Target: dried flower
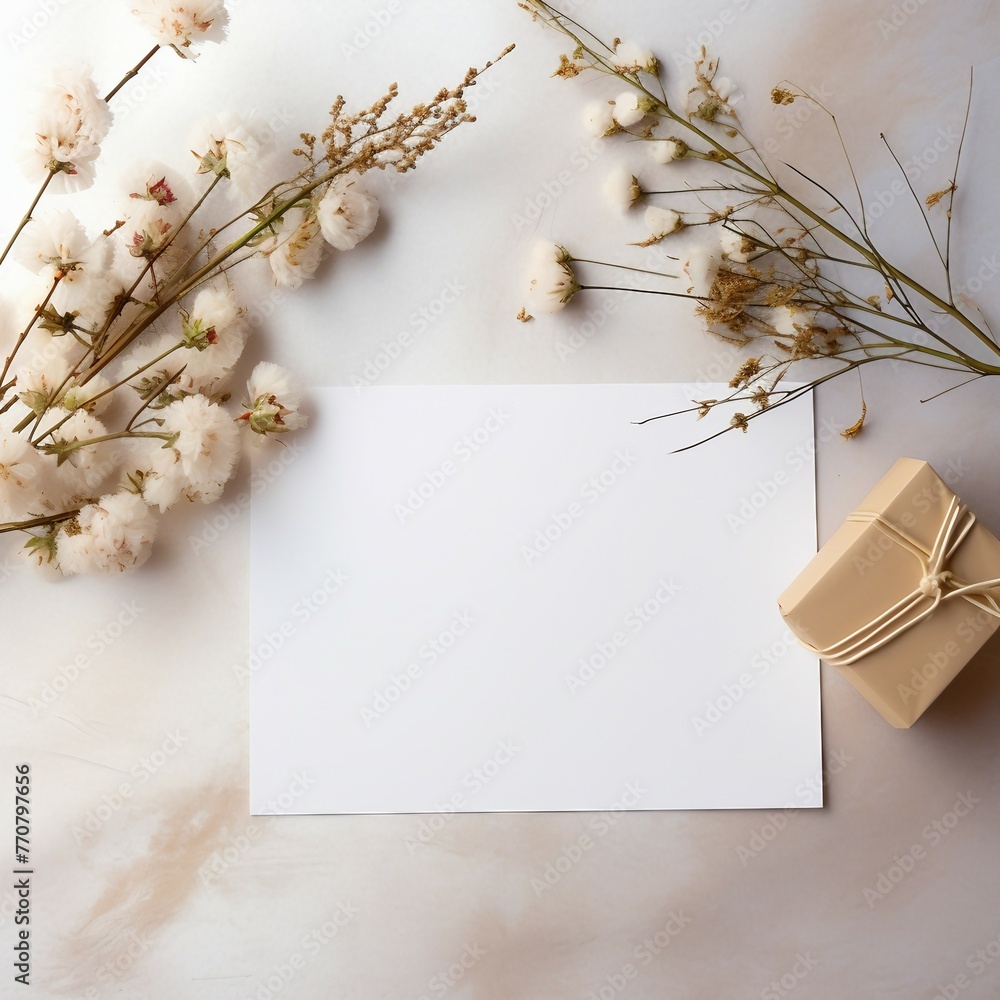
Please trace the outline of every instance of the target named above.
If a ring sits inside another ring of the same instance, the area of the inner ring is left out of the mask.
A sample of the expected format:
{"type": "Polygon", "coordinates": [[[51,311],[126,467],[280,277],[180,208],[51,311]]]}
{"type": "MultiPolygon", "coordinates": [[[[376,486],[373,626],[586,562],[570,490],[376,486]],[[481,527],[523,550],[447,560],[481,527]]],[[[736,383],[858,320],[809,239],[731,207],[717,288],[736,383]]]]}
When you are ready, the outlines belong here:
{"type": "Polygon", "coordinates": [[[720,242],[723,256],[734,262],[746,263],[756,248],[755,243],[741,232],[723,226],[720,231],[720,242]]]}
{"type": "Polygon", "coordinates": [[[650,156],[656,163],[665,164],[686,157],[689,151],[688,145],[682,140],[674,138],[648,140],[647,147],[650,156]]]}
{"type": "Polygon", "coordinates": [[[649,238],[639,245],[651,245],[680,230],[684,225],[681,215],[676,211],[656,206],[649,206],[646,210],[643,221],[650,232],[649,238]]]}
{"type": "Polygon", "coordinates": [[[141,498],[129,491],[102,496],[98,502],[85,505],[70,525],[65,525],[56,537],[56,552],[59,569],[66,575],[90,573],[111,573],[131,571],[146,562],[151,552],[157,526],[156,519],[141,498]]]}
{"type": "Polygon", "coordinates": [[[636,73],[643,72],[653,75],[657,74],[659,65],[657,59],[649,49],[643,47],[632,41],[620,41],[615,48],[613,63],[619,70],[629,73],[636,73]]]}
{"type": "Polygon", "coordinates": [[[268,435],[281,434],[304,427],[307,423],[307,417],[299,411],[301,400],[301,391],[296,385],[291,372],[273,363],[261,362],[254,368],[247,386],[248,396],[244,401],[245,412],[238,418],[250,432],[254,443],[260,443],[268,435]]]}
{"type": "Polygon", "coordinates": [[[306,280],[313,277],[322,257],[325,244],[321,237],[321,231],[315,208],[293,207],[273,224],[274,235],[262,245],[261,252],[268,259],[276,285],[297,289],[306,280]]]}
{"type": "Polygon", "coordinates": [[[614,102],[612,110],[614,121],[623,128],[627,128],[637,123],[643,119],[647,112],[644,108],[638,95],[632,91],[627,91],[618,95],[614,102]]]}
{"type": "Polygon", "coordinates": [[[616,166],[607,176],[604,186],[604,193],[615,206],[624,210],[631,208],[643,193],[637,178],[626,168],[622,166],[616,166]]]}
{"type": "Polygon", "coordinates": [[[581,288],[570,265],[572,257],[562,245],[541,243],[536,245],[533,253],[531,273],[528,286],[528,296],[530,308],[538,313],[549,313],[560,311],[581,288]]]}
{"type": "Polygon", "coordinates": [[[52,80],[39,88],[37,117],[33,129],[35,162],[58,175],[65,187],[84,187],[93,181],[93,164],[100,152],[100,146],[110,126],[112,117],[108,105],[99,95],[87,69],[66,67],[53,74],[52,80]]]}
{"type": "Polygon", "coordinates": [[[171,46],[182,57],[195,59],[195,54],[191,47],[193,42],[208,41],[218,42],[222,40],[228,16],[222,0],[136,0],[138,6],[132,10],[151,32],[159,44],[171,46]]]}
{"type": "Polygon", "coordinates": [[[620,128],[614,117],[614,104],[607,101],[598,101],[587,104],[584,114],[584,122],[587,133],[596,138],[604,137],[612,134],[620,128]]]}
{"type": "Polygon", "coordinates": [[[379,204],[375,196],[369,193],[357,171],[351,171],[335,178],[320,201],[317,210],[317,216],[324,239],[337,250],[344,251],[351,250],[374,230],[378,218],[379,204]]]}

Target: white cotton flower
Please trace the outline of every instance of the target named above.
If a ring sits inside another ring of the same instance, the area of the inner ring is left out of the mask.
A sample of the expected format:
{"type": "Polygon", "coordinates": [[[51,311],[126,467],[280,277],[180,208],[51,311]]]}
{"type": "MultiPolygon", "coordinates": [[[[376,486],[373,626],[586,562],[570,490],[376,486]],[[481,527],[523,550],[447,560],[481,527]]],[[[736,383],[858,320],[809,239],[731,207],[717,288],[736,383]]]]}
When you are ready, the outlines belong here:
{"type": "Polygon", "coordinates": [[[48,406],[57,404],[66,388],[71,370],[70,362],[61,353],[47,352],[44,356],[40,354],[33,358],[31,364],[19,367],[16,371],[16,388],[20,401],[30,410],[39,414],[48,406]]]}
{"type": "Polygon", "coordinates": [[[248,336],[248,328],[233,291],[229,286],[217,286],[204,289],[198,293],[186,318],[182,313],[182,336],[186,347],[170,359],[170,363],[185,367],[182,375],[194,385],[211,386],[229,375],[241,355],[248,336]]]}
{"type": "Polygon", "coordinates": [[[684,158],[688,152],[688,145],[681,140],[671,138],[655,139],[648,141],[647,148],[650,156],[657,163],[664,164],[684,158]]]}
{"type": "MultiPolygon", "coordinates": [[[[98,440],[92,444],[83,444],[64,451],[63,462],[57,465],[54,472],[56,483],[53,492],[62,497],[93,496],[112,470],[112,456],[107,446],[110,442],[98,440]]],[[[101,421],[83,409],[77,409],[62,423],[69,413],[65,409],[54,407],[45,413],[41,422],[41,431],[60,424],[44,441],[57,447],[76,442],[87,442],[107,435],[107,429],[101,421]]]]}
{"type": "Polygon", "coordinates": [[[731,104],[729,99],[736,91],[736,87],[732,80],[727,77],[723,77],[715,76],[712,81],[712,85],[721,100],[731,104]]]}
{"type": "Polygon", "coordinates": [[[724,257],[734,262],[746,263],[756,248],[754,243],[745,237],[743,233],[724,227],[720,231],[720,244],[724,257]]]}
{"type": "Polygon", "coordinates": [[[150,31],[160,44],[172,46],[182,57],[194,58],[194,54],[190,49],[192,43],[203,41],[219,42],[223,38],[228,15],[222,0],[136,0],[137,4],[133,11],[150,31]]]}
{"type": "Polygon", "coordinates": [[[280,286],[296,288],[313,276],[321,260],[325,243],[321,237],[320,225],[314,210],[310,208],[293,208],[287,211],[284,216],[273,223],[275,234],[261,244],[261,252],[269,262],[275,283],[280,286]]]}
{"type": "Polygon", "coordinates": [[[16,434],[13,429],[16,422],[9,413],[0,416],[0,520],[25,519],[34,505],[39,498],[41,489],[40,468],[40,456],[24,434],[16,434]]]}
{"type": "Polygon", "coordinates": [[[70,412],[80,409],[85,409],[89,412],[98,416],[106,411],[112,400],[113,393],[106,391],[111,388],[110,380],[99,374],[91,377],[85,384],[79,385],[75,379],[71,381],[65,390],[60,401],[60,406],[70,412]]]}
{"type": "Polygon", "coordinates": [[[378,200],[367,191],[359,173],[353,170],[335,178],[320,201],[317,210],[317,216],[324,239],[336,249],[342,251],[351,250],[374,230],[378,218],[379,206],[378,200]]]}
{"type": "Polygon", "coordinates": [[[145,502],[152,507],[158,507],[162,513],[176,504],[185,494],[185,489],[189,484],[186,478],[177,452],[168,447],[149,446],[145,460],[141,463],[146,467],[142,470],[142,495],[145,502]]]}
{"type": "Polygon", "coordinates": [[[683,270],[688,279],[689,283],[687,290],[692,295],[703,298],[709,296],[721,263],[719,256],[713,253],[704,246],[696,245],[691,249],[687,259],[682,263],[683,270]]]}
{"type": "Polygon", "coordinates": [[[641,107],[639,99],[636,93],[632,91],[625,91],[615,99],[613,107],[613,119],[620,127],[626,128],[639,122],[645,117],[646,111],[641,107]]]}
{"type": "Polygon", "coordinates": [[[624,166],[616,166],[608,175],[604,185],[604,192],[608,199],[616,206],[624,210],[631,208],[643,193],[637,178],[624,166]]]}
{"type": "Polygon", "coordinates": [[[680,214],[673,210],[650,205],[646,210],[643,221],[650,232],[650,238],[656,240],[661,239],[676,232],[683,227],[684,223],[680,214]]]}
{"type": "Polygon", "coordinates": [[[258,444],[268,436],[299,429],[307,425],[308,418],[299,411],[302,393],[293,376],[287,369],[269,362],[261,362],[254,368],[247,385],[248,395],[244,402],[246,410],[239,419],[249,431],[251,440],[258,444]]]}
{"type": "MultiPolygon", "coordinates": [[[[210,504],[220,496],[225,484],[233,474],[239,456],[240,440],[239,429],[226,411],[203,396],[195,394],[176,401],[160,411],[159,415],[163,422],[160,429],[163,433],[176,436],[171,446],[185,481],[183,493],[190,499],[210,504]]],[[[161,458],[156,471],[162,471],[164,466],[172,467],[166,456],[161,458]]]]}
{"type": "Polygon", "coordinates": [[[530,312],[547,313],[555,312],[563,308],[581,287],[570,265],[571,256],[564,246],[556,244],[538,243],[533,250],[528,287],[528,308],[530,312]]]}
{"type": "Polygon", "coordinates": [[[241,195],[255,199],[259,197],[264,186],[264,149],[261,138],[265,133],[265,129],[234,114],[214,115],[198,123],[190,141],[190,147],[198,162],[196,173],[226,176],[241,195]]]}
{"type": "Polygon", "coordinates": [[[38,88],[38,105],[30,130],[34,143],[30,157],[36,173],[39,165],[46,171],[52,170],[63,187],[72,189],[89,185],[93,179],[93,163],[100,153],[100,145],[109,129],[112,117],[107,104],[99,94],[88,70],[82,67],[60,67],[47,82],[38,88]]]}
{"type": "Polygon", "coordinates": [[[643,72],[654,74],[658,71],[658,61],[650,50],[633,41],[620,41],[616,47],[612,61],[618,69],[631,73],[643,72]]]}
{"type": "Polygon", "coordinates": [[[102,496],[98,502],[85,505],[72,523],[73,527],[66,526],[58,532],[56,553],[60,570],[66,575],[125,572],[139,567],[149,558],[157,526],[156,519],[142,498],[129,491],[102,496]]]}
{"type": "Polygon", "coordinates": [[[584,112],[584,123],[587,133],[596,138],[604,137],[614,132],[617,127],[614,117],[614,105],[607,101],[597,101],[587,105],[584,112]]]}
{"type": "Polygon", "coordinates": [[[771,324],[779,335],[791,338],[798,336],[802,331],[817,325],[817,316],[816,311],[792,305],[774,307],[771,311],[771,324]]]}
{"type": "Polygon", "coordinates": [[[44,279],[47,292],[58,276],[59,283],[48,304],[62,312],[78,311],[89,304],[96,295],[104,299],[107,287],[107,270],[110,260],[110,248],[104,240],[90,241],[80,222],[68,211],[45,214],[25,227],[17,246],[18,259],[26,268],[44,279]]]}

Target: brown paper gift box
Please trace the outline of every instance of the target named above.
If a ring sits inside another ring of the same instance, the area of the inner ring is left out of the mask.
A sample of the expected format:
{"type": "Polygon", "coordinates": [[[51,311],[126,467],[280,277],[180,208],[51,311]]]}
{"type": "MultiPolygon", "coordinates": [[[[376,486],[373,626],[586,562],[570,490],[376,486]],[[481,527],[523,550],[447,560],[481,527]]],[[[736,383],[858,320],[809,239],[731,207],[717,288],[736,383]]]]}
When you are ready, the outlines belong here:
{"type": "MultiPolygon", "coordinates": [[[[820,653],[843,641],[919,589],[923,572],[919,558],[874,521],[847,519],[779,599],[779,609],[793,633],[808,647],[820,653]]],[[[1000,625],[1000,619],[981,607],[1000,595],[998,588],[983,596],[969,594],[977,603],[960,596],[940,601],[931,613],[850,665],[834,666],[895,728],[910,728],[1000,625]]],[[[900,459],[856,509],[881,516],[882,523],[898,529],[929,553],[956,497],[927,462],[906,458],[900,459]]],[[[944,566],[962,585],[1000,579],[1000,541],[976,520],[944,566]]],[[[919,610],[933,606],[933,597],[917,598],[919,610]]]]}

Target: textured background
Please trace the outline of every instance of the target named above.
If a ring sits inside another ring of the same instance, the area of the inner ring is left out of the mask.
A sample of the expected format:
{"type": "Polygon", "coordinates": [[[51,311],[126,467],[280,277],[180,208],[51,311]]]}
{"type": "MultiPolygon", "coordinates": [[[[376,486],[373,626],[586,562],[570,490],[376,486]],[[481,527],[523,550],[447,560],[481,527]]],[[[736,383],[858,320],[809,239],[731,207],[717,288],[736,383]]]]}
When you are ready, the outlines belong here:
{"type": "MultiPolygon", "coordinates": [[[[638,813],[605,820],[589,815],[250,818],[247,811],[247,687],[237,674],[248,653],[247,514],[191,508],[169,520],[154,561],[134,579],[45,585],[3,566],[4,680],[0,702],[3,773],[15,759],[34,765],[35,996],[151,998],[518,998],[866,998],[994,997],[1000,984],[997,733],[1000,716],[1000,646],[992,642],[911,732],[894,732],[836,674],[823,670],[827,808],[802,812],[638,813]],[[963,819],[952,811],[963,794],[976,802],[963,819]],[[87,665],[75,675],[66,667],[83,650],[87,665]],[[892,891],[871,896],[883,876],[892,891]]],[[[406,102],[418,100],[514,40],[519,48],[477,91],[479,119],[400,185],[385,184],[379,234],[296,296],[264,293],[257,301],[260,348],[323,384],[349,384],[404,329],[414,341],[378,378],[380,382],[685,381],[730,374],[732,354],[702,333],[684,306],[642,296],[618,297],[611,321],[600,322],[601,293],[547,323],[516,324],[523,256],[535,235],[620,260],[642,228],[605,206],[600,185],[619,152],[597,149],[579,125],[583,101],[608,95],[599,84],[550,80],[561,44],[507,0],[472,5],[453,0],[242,1],[233,5],[231,39],[191,66],[165,53],[123,93],[107,161],[116,166],[139,149],[160,160],[183,162],[190,109],[257,111],[289,146],[302,128],[318,128],[335,93],[364,104],[395,78],[406,102]]],[[[847,179],[822,116],[771,107],[766,94],[783,77],[821,93],[840,117],[881,243],[930,279],[934,267],[914,204],[891,190],[896,175],[877,134],[885,129],[923,194],[947,183],[971,64],[977,67],[977,96],[957,217],[956,277],[965,284],[981,273],[978,298],[989,316],[998,315],[995,171],[1000,9],[987,0],[842,0],[704,0],[698,3],[582,1],[572,9],[595,30],[648,42],[678,78],[684,53],[707,41],[748,96],[739,111],[776,159],[790,159],[843,185],[847,179]]],[[[995,458],[1000,419],[986,380],[927,405],[917,402],[950,384],[938,374],[887,368],[865,377],[870,420],[863,439],[848,444],[832,432],[857,418],[858,385],[847,380],[817,398],[819,531],[821,541],[900,454],[928,458],[990,526],[1000,527],[995,458]]],[[[110,85],[148,46],[124,3],[47,0],[9,5],[0,16],[0,75],[14,113],[38,64],[84,55],[110,85]]],[[[28,189],[5,151],[2,166],[5,218],[19,216],[28,189]]],[[[0,887],[0,941],[12,941],[12,893],[0,887]]],[[[308,527],[289,511],[289,545],[305,543],[308,527]]],[[[644,169],[652,170],[640,149],[623,151],[644,169]]],[[[752,573],[735,554],[727,572],[752,573]]],[[[226,499],[248,489],[245,471],[226,499]]]]}

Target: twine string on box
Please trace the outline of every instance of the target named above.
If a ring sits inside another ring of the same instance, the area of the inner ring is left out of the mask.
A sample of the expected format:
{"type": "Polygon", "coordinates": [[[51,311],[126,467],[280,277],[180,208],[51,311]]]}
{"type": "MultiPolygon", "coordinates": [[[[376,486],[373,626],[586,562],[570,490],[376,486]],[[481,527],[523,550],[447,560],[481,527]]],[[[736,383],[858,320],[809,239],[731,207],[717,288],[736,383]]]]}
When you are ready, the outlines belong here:
{"type": "Polygon", "coordinates": [[[970,584],[960,580],[947,568],[953,555],[969,533],[976,518],[957,497],[953,496],[932,548],[928,550],[899,527],[877,513],[856,510],[846,520],[873,524],[896,544],[913,554],[920,564],[921,575],[915,589],[886,611],[843,639],[824,648],[808,647],[833,666],[847,666],[877,650],[934,613],[942,602],[961,597],[981,610],[1000,618],[1000,604],[992,591],[1000,588],[1000,578],[970,584]]]}

